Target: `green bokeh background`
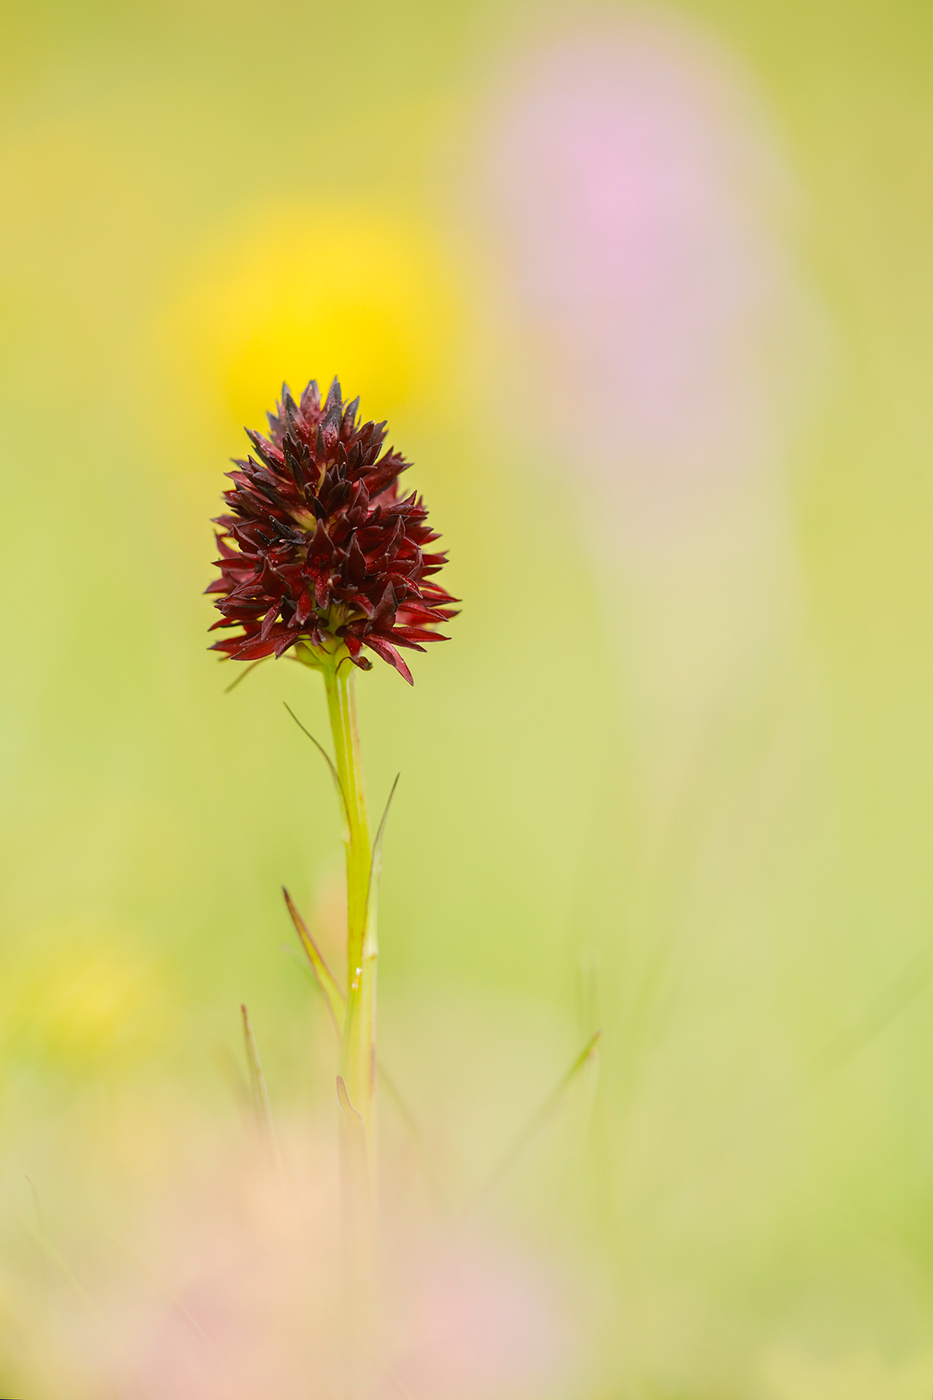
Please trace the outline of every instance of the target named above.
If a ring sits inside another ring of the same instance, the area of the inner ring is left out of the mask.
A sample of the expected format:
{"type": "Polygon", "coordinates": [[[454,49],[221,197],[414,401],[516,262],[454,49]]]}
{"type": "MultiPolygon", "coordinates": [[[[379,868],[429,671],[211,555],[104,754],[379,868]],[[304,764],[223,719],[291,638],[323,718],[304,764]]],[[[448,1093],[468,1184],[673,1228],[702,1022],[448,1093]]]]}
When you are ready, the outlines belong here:
{"type": "MultiPolygon", "coordinates": [[[[658,823],[642,756],[665,737],[635,717],[639,653],[623,637],[664,624],[607,586],[577,508],[517,417],[503,430],[510,390],[476,313],[483,259],[451,234],[451,189],[499,65],[572,19],[559,5],[187,0],[181,3],[6,5],[0,109],[4,633],[0,1053],[0,1387],[27,1384],[30,1175],[60,1239],[83,1208],[131,1220],[193,1131],[234,1116],[218,1057],[237,1050],[237,1004],[249,1001],[275,1101],[315,1113],[331,1090],[316,1028],[324,1016],[289,957],[283,881],[326,932],[339,899],[340,851],[328,774],[281,707],[284,698],[317,733],[326,721],[315,678],[286,663],[265,666],[229,696],[227,672],[205,650],[211,532],[225,462],[279,388],[336,372],[406,452],[451,554],[450,587],[466,601],[451,642],[417,659],[413,691],[382,667],[360,680],[361,713],[373,805],[403,773],[385,850],[381,1011],[385,1043],[458,1181],[478,1177],[598,1023],[604,1031],[599,1092],[563,1207],[556,1249],[602,1280],[590,1345],[600,1359],[575,1394],[667,1400],[906,1400],[933,1385],[933,1035],[930,1028],[933,789],[933,80],[933,10],[908,0],[684,2],[675,12],[737,57],[772,115],[807,209],[797,252],[835,330],[833,385],[786,465],[805,622],[750,689],[727,683],[658,823]]],[[[541,1250],[559,1129],[500,1218],[541,1250]]],[[[608,3],[591,12],[600,25],[623,13],[608,3]]]]}

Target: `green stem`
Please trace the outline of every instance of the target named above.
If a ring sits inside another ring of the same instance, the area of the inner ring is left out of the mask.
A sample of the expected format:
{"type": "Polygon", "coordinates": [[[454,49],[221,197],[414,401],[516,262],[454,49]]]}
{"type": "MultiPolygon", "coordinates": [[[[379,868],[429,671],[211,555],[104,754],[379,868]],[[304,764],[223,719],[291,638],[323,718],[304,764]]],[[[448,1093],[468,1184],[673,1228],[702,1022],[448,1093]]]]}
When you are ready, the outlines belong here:
{"type": "Polygon", "coordinates": [[[345,805],[348,919],[347,958],[347,999],[342,1041],[341,1072],[352,1107],[362,1120],[369,1171],[372,1176],[374,1147],[375,1033],[376,973],[378,952],[375,919],[370,893],[373,854],[356,716],[354,687],[355,668],[345,654],[323,669],[336,758],[336,767],[345,805]]]}
{"type": "Polygon", "coordinates": [[[355,708],[355,669],[344,648],[321,661],[333,738],[337,775],[344,806],[347,880],[347,999],[341,1039],[341,1061],[336,1093],[342,1110],[340,1138],[343,1256],[345,1391],[347,1400],[365,1400],[372,1394],[370,1355],[374,1325],[375,1287],[375,1014],[377,950],[373,880],[373,854],[355,708]]]}

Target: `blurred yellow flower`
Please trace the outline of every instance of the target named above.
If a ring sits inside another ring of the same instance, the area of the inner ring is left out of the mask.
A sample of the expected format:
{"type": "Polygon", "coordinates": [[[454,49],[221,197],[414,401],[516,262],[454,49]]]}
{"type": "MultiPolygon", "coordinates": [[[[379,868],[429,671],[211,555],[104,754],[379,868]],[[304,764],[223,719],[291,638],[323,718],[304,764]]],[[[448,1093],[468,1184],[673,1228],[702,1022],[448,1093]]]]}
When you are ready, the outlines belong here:
{"type": "Polygon", "coordinates": [[[455,297],[437,244],[428,225],[374,213],[371,209],[330,203],[323,210],[303,205],[285,207],[243,226],[195,263],[160,327],[161,348],[182,391],[191,397],[192,417],[203,421],[206,409],[215,428],[227,431],[261,419],[271,393],[285,380],[300,387],[313,376],[326,385],[336,373],[360,395],[366,414],[382,420],[416,401],[420,407],[437,395],[449,354],[455,297]]]}
{"type": "Polygon", "coordinates": [[[24,959],[8,972],[6,1010],[1,1031],[6,1042],[5,1053],[12,1060],[40,1060],[79,1067],[119,1054],[121,1063],[137,1058],[156,1042],[165,1019],[165,1009],[151,969],[117,929],[75,925],[30,935],[24,942],[24,959]]]}

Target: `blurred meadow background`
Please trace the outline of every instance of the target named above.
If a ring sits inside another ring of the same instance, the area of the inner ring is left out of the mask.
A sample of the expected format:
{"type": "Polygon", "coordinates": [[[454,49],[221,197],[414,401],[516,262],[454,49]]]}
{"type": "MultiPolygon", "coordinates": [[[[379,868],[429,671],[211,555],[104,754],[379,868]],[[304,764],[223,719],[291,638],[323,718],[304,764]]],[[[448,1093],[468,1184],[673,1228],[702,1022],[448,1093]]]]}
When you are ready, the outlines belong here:
{"type": "Polygon", "coordinates": [[[0,340],[5,565],[0,973],[0,1392],[26,1400],[328,1396],[313,1350],[326,1308],[327,1197],[336,1109],[327,1015],[294,958],[279,886],[287,884],[328,948],[341,926],[342,852],[328,773],[281,703],[324,737],[323,688],[295,665],[266,665],[227,695],[233,669],[206,652],[212,531],[225,469],[280,390],[336,375],[406,454],[452,558],[444,582],[465,601],[447,643],[414,660],[415,689],[380,665],[358,685],[373,808],[402,771],[385,847],[380,1044],[421,1139],[384,1098],[389,1231],[399,1266],[396,1392],[423,1400],[910,1400],[933,1387],[933,76],[933,11],[919,0],[692,0],[635,8],[492,0],[7,0],[2,13],[0,340]],[[321,1253],[288,1252],[297,1227],[245,1180],[238,1005],[249,1003],[289,1169],[321,1253]],[[497,1165],[597,1027],[601,1049],[503,1171],[497,1165]],[[288,1320],[296,1270],[321,1307],[288,1320]]]}

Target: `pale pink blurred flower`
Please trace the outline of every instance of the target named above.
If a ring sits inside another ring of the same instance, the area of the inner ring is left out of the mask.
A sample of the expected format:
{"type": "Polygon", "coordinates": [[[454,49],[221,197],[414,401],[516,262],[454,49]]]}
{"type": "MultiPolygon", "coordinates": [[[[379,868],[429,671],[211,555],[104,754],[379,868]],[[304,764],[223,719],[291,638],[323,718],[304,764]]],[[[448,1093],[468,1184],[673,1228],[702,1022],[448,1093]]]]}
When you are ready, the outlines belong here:
{"type": "Polygon", "coordinates": [[[788,453],[805,428],[827,382],[834,352],[830,322],[806,274],[802,245],[804,203],[778,130],[753,74],[713,35],[671,9],[601,21],[569,18],[541,45],[507,60],[484,103],[470,206],[485,238],[480,270],[489,362],[482,374],[504,380],[502,432],[534,443],[536,480],[582,528],[604,606],[607,654],[620,663],[645,806],[638,825],[650,848],[659,851],[706,758],[710,738],[737,700],[752,704],[799,643],[803,602],[785,483],[788,453]]]}
{"type": "Polygon", "coordinates": [[[511,66],[487,127],[483,209],[505,257],[500,291],[525,339],[526,385],[549,435],[560,432],[559,451],[580,465],[609,467],[627,459],[659,470],[717,475],[758,463],[784,442],[819,350],[820,326],[786,240],[798,206],[778,145],[748,82],[722,52],[678,22],[641,19],[599,32],[582,26],[511,66]]]}
{"type": "MultiPolygon", "coordinates": [[[[82,1400],[329,1400],[344,1396],[344,1354],[358,1342],[342,1296],[339,1242],[339,1189],[333,1144],[323,1122],[315,1133],[294,1125],[281,1133],[286,1179],[281,1181],[266,1159],[235,1141],[202,1142],[186,1180],[139,1214],[130,1240],[96,1240],[103,1252],[76,1260],[93,1308],[59,1281],[50,1320],[49,1343],[36,1383],[82,1400]]],[[[440,1225],[425,1199],[395,1200],[390,1184],[382,1206],[385,1223],[380,1341],[372,1356],[372,1400],[408,1393],[416,1400],[541,1400],[562,1394],[574,1360],[573,1326],[555,1267],[490,1233],[454,1231],[440,1225]]]]}
{"type": "Polygon", "coordinates": [[[462,1233],[425,1240],[402,1263],[405,1284],[395,1296],[391,1325],[395,1355],[391,1367],[414,1397],[434,1400],[515,1400],[526,1395],[540,1399],[565,1393],[574,1361],[573,1332],[556,1277],[542,1262],[493,1237],[462,1233]]]}

